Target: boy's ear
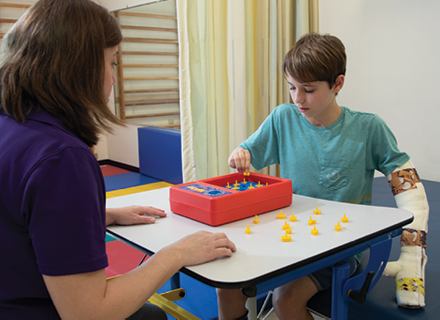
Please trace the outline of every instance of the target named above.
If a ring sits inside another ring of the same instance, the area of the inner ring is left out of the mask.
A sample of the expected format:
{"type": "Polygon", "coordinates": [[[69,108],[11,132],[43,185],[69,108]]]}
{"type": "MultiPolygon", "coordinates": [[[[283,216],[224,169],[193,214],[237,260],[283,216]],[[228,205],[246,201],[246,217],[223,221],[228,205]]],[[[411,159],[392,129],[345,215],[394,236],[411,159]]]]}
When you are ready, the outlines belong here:
{"type": "Polygon", "coordinates": [[[335,83],[332,90],[336,94],[341,90],[344,84],[345,80],[345,76],[341,74],[336,78],[335,83]]]}

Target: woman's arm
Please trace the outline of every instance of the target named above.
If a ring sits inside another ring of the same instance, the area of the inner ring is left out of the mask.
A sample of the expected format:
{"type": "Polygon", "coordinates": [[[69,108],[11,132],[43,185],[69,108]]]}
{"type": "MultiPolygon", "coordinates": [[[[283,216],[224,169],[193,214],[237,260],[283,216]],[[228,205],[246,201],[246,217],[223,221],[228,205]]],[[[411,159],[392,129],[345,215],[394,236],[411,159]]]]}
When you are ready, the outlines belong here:
{"type": "Polygon", "coordinates": [[[190,235],[164,248],[155,254],[139,267],[120,277],[107,281],[105,277],[105,268],[94,272],[62,276],[42,276],[57,310],[63,319],[125,319],[135,312],[170,278],[184,266],[200,264],[224,256],[231,256],[236,250],[235,245],[222,233],[212,233],[204,231],[190,235]]]}

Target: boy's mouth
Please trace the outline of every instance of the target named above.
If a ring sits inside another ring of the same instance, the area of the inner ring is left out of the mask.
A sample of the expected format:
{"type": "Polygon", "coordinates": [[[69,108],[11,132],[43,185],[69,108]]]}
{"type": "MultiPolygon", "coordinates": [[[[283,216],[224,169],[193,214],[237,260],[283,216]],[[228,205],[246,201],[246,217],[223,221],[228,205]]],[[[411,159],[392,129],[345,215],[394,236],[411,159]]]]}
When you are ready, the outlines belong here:
{"type": "Polygon", "coordinates": [[[304,113],[309,109],[307,108],[302,107],[298,106],[297,106],[298,110],[302,113],[304,113]]]}

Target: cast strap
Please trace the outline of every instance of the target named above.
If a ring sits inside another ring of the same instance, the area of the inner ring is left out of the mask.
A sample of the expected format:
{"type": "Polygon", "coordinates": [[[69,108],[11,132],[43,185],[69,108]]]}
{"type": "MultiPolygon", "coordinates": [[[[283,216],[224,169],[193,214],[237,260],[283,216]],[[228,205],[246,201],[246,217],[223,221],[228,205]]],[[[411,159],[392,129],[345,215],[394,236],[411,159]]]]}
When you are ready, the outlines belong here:
{"type": "MultiPolygon", "coordinates": [[[[429,211],[429,206],[427,200],[425,191],[415,168],[410,160],[387,176],[390,185],[396,201],[398,208],[408,210],[414,215],[414,219],[412,223],[406,226],[409,233],[414,234],[410,229],[423,231],[424,234],[417,235],[423,243],[423,247],[426,247],[426,239],[429,211]]],[[[416,242],[416,239],[411,242],[416,242]]]]}
{"type": "Polygon", "coordinates": [[[422,231],[423,230],[418,230],[407,228],[408,229],[403,229],[403,231],[401,237],[401,247],[409,245],[418,246],[423,247],[421,248],[426,248],[426,232],[422,231]]]}
{"type": "Polygon", "coordinates": [[[423,279],[411,278],[398,278],[400,279],[396,279],[396,290],[402,290],[419,293],[425,296],[425,289],[423,279]]]}
{"type": "Polygon", "coordinates": [[[390,175],[389,182],[394,196],[409,190],[417,188],[416,183],[420,183],[420,179],[415,168],[407,168],[409,169],[404,169],[392,172],[390,175]]]}

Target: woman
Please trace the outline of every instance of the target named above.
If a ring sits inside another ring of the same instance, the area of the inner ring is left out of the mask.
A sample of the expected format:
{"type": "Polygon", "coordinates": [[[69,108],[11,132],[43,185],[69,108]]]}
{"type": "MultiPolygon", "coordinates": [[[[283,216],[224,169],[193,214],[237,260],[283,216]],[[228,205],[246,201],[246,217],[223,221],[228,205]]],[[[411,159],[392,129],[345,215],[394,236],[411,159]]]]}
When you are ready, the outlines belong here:
{"type": "MultiPolygon", "coordinates": [[[[110,130],[111,124],[122,124],[108,109],[107,103],[115,78],[113,70],[117,53],[117,47],[122,38],[117,22],[104,8],[89,0],[40,0],[12,27],[2,41],[0,61],[1,100],[0,107],[0,251],[0,275],[0,316],[9,319],[123,319],[131,316],[144,305],[145,301],[182,267],[205,262],[221,256],[231,256],[236,247],[225,235],[200,232],[189,236],[159,251],[140,267],[116,279],[106,281],[104,268],[108,265],[105,249],[105,225],[114,224],[154,223],[152,216],[166,217],[162,210],[149,207],[132,207],[105,211],[105,188],[99,165],[88,147],[95,145],[102,130],[110,130]]],[[[164,316],[161,311],[152,318],[164,316]]]]}

